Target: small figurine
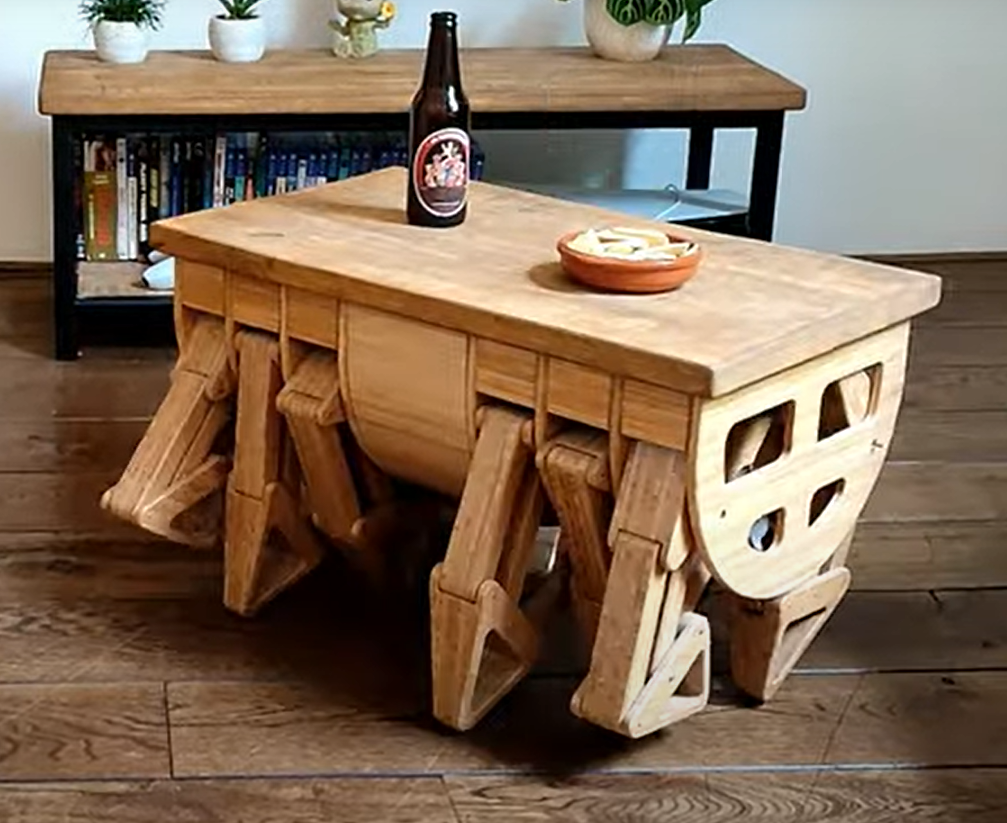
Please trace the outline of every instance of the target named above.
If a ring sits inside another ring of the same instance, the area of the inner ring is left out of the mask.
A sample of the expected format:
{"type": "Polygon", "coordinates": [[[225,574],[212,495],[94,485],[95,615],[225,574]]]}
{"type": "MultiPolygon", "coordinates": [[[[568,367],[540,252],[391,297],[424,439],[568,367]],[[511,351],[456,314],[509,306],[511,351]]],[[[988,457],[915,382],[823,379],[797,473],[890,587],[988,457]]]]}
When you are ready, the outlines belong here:
{"type": "Polygon", "coordinates": [[[338,57],[363,58],[376,54],[379,50],[377,30],[387,28],[395,17],[396,11],[395,4],[389,0],[336,0],[336,11],[345,17],[346,21],[334,20],[330,21],[330,26],[335,32],[333,50],[338,57]]]}

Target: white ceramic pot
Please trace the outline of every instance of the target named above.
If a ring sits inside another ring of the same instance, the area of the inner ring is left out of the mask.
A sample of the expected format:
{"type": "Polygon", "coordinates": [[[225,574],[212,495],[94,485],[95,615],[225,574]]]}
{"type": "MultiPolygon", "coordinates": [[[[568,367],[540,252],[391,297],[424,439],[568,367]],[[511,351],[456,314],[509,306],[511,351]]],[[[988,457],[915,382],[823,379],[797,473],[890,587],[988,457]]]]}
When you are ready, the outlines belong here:
{"type": "Polygon", "coordinates": [[[146,58],[148,49],[147,33],[145,29],[133,23],[107,21],[103,20],[94,25],[93,33],[97,54],[102,61],[123,64],[142,63],[146,58]]]}
{"type": "Polygon", "coordinates": [[[212,17],[209,22],[209,38],[212,52],[215,58],[223,62],[236,63],[255,62],[262,58],[265,50],[266,32],[263,19],[259,17],[247,19],[229,19],[221,17],[212,17]]]}
{"type": "Polygon", "coordinates": [[[597,56],[607,59],[624,62],[644,62],[656,58],[670,37],[671,26],[656,26],[642,22],[627,27],[620,24],[609,15],[606,6],[606,0],[584,0],[584,23],[586,36],[593,51],[597,56]]]}

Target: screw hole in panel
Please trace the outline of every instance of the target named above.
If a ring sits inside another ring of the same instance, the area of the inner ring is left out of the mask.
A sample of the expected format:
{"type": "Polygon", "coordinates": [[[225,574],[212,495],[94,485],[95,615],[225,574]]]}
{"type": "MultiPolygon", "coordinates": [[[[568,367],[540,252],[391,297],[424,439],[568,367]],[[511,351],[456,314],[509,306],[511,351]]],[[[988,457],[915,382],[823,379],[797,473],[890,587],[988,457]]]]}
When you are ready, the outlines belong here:
{"type": "Polygon", "coordinates": [[[729,482],[773,463],[781,458],[790,449],[794,403],[788,402],[740,422],[734,425],[728,435],[725,450],[725,482],[729,482]]]}

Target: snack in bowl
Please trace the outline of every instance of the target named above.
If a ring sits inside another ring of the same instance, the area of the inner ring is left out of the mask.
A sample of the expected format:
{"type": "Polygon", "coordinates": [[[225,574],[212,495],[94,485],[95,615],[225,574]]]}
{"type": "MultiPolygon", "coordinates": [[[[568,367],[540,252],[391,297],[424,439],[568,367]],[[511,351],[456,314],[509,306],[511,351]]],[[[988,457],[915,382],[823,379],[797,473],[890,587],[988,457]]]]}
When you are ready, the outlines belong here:
{"type": "Polygon", "coordinates": [[[588,285],[608,290],[642,293],[665,291],[678,287],[695,274],[702,255],[699,245],[686,238],[673,236],[661,230],[645,228],[606,227],[570,233],[559,239],[558,248],[564,270],[573,278],[588,285]]]}

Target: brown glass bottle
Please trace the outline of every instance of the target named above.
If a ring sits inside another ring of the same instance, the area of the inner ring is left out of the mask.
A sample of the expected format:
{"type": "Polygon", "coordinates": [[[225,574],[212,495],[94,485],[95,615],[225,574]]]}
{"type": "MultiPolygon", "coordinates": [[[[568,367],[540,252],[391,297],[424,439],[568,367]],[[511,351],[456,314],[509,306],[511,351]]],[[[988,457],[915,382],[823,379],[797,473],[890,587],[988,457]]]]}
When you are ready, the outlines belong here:
{"type": "Polygon", "coordinates": [[[423,81],[412,102],[410,117],[409,158],[410,162],[407,211],[409,224],[438,228],[445,228],[460,225],[467,217],[471,153],[470,106],[462,88],[457,33],[457,15],[452,12],[437,12],[432,15],[423,81]]]}

